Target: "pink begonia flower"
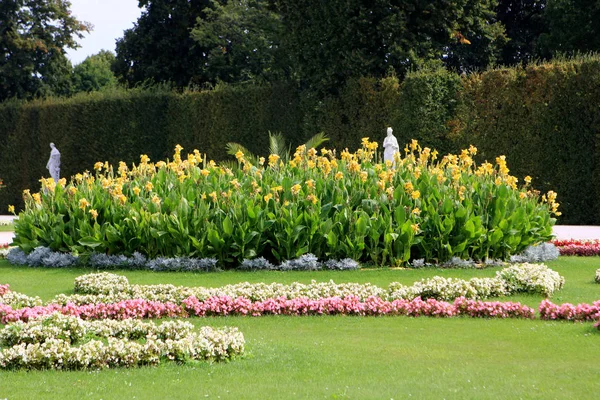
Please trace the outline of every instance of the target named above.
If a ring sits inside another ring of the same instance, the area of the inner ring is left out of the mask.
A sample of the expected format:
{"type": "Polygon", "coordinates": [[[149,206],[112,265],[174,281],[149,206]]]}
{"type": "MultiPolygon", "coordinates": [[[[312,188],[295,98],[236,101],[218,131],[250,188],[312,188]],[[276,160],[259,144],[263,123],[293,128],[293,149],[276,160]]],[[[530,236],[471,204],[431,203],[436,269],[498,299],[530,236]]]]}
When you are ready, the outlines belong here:
{"type": "MultiPolygon", "coordinates": [[[[519,303],[507,302],[489,302],[470,300],[463,297],[458,298],[452,303],[431,299],[424,300],[419,297],[412,300],[398,300],[388,301],[372,295],[363,302],[356,296],[322,298],[318,299],[300,298],[289,299],[285,297],[269,298],[262,301],[253,301],[242,297],[218,296],[210,297],[203,301],[191,296],[182,301],[180,305],[170,302],[161,302],[138,299],[120,301],[116,303],[77,305],[68,302],[65,306],[54,304],[16,309],[0,303],[0,319],[3,324],[16,321],[26,321],[58,311],[63,314],[75,316],[85,319],[121,319],[134,318],[139,319],[173,317],[185,318],[191,316],[201,317],[234,315],[247,316],[278,315],[347,315],[370,316],[397,315],[416,317],[420,316],[439,317],[469,316],[475,318],[535,318],[535,310],[519,303]]],[[[573,305],[568,303],[556,305],[548,300],[543,300],[539,308],[540,318],[547,320],[561,319],[579,321],[600,320],[600,300],[590,304],[573,305]]],[[[594,326],[599,327],[600,322],[594,326]]]]}

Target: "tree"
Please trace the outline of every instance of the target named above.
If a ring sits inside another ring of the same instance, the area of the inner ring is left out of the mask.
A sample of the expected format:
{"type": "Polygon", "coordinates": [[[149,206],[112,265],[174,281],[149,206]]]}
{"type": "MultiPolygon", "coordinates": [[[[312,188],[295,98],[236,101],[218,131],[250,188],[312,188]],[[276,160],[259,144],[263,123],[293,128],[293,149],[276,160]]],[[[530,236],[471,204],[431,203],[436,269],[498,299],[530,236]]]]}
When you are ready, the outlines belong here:
{"type": "Polygon", "coordinates": [[[499,61],[505,65],[512,65],[529,62],[536,57],[536,46],[539,36],[543,33],[545,28],[543,18],[544,10],[546,6],[546,0],[500,0],[496,8],[497,19],[504,25],[509,42],[503,47],[499,61]]]}
{"type": "Polygon", "coordinates": [[[64,53],[66,48],[77,48],[76,38],[83,38],[83,32],[89,32],[91,25],[79,21],[70,14],[70,2],[65,0],[1,0],[0,5],[0,102],[12,97],[23,98],[31,98],[37,95],[66,94],[70,91],[70,81],[71,65],[64,53]]]}
{"type": "Polygon", "coordinates": [[[73,92],[88,92],[100,90],[104,88],[116,86],[118,82],[111,68],[115,62],[115,56],[111,51],[101,50],[98,54],[92,55],[88,57],[82,62],[74,67],[73,72],[73,92]]]}
{"type": "Polygon", "coordinates": [[[210,82],[222,81],[227,82],[256,81],[254,80],[272,81],[286,79],[290,74],[289,59],[280,45],[283,26],[279,15],[267,9],[267,0],[231,0],[223,4],[213,0],[212,7],[205,10],[206,16],[202,18],[198,18],[197,23],[191,34],[197,45],[207,49],[205,61],[202,69],[204,77],[210,82]]]}
{"type": "Polygon", "coordinates": [[[164,82],[169,81],[180,87],[193,83],[202,83],[201,71],[205,61],[207,49],[200,45],[191,38],[190,32],[196,23],[197,18],[204,18],[204,9],[210,5],[210,0],[139,0],[139,7],[145,7],[144,11],[133,28],[125,31],[124,37],[117,41],[115,71],[119,79],[131,85],[146,81],[164,82]]]}
{"type": "Polygon", "coordinates": [[[600,51],[600,1],[596,0],[548,0],[543,17],[547,32],[540,35],[538,48],[540,56],[544,58],[550,58],[558,53],[572,55],[578,52],[600,51]]]}
{"type": "Polygon", "coordinates": [[[496,0],[463,0],[436,2],[420,0],[269,0],[281,15],[285,30],[284,42],[309,86],[322,90],[333,91],[349,78],[370,75],[381,77],[393,69],[400,77],[423,60],[448,59],[456,69],[471,69],[470,60],[466,55],[457,56],[459,47],[463,46],[466,53],[476,51],[484,55],[477,60],[476,66],[491,62],[498,45],[495,41],[501,33],[499,26],[493,19],[496,0]],[[475,41],[478,46],[470,46],[475,41]]]}

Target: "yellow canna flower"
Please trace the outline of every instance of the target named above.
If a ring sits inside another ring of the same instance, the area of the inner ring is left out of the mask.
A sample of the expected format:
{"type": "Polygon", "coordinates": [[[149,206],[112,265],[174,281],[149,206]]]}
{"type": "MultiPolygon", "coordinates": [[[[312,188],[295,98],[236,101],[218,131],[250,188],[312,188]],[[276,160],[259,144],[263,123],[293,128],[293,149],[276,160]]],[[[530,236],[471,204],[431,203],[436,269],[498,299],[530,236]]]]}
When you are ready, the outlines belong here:
{"type": "Polygon", "coordinates": [[[412,182],[407,182],[404,184],[404,188],[407,193],[411,194],[413,192],[414,188],[412,182]]]}
{"type": "Polygon", "coordinates": [[[83,198],[79,200],[79,208],[85,211],[86,208],[90,206],[90,203],[88,202],[86,198],[83,198]]]}
{"type": "Polygon", "coordinates": [[[289,204],[289,201],[285,200],[287,201],[284,201],[283,206],[285,207],[289,206],[290,202],[289,204]]]}
{"type": "Polygon", "coordinates": [[[142,164],[147,164],[150,160],[149,156],[145,155],[147,154],[143,154],[140,156],[140,160],[142,164]]]}
{"type": "Polygon", "coordinates": [[[239,161],[241,161],[244,157],[244,153],[240,150],[238,150],[235,154],[236,159],[239,161]]]}
{"type": "Polygon", "coordinates": [[[411,150],[416,150],[418,147],[418,141],[414,139],[412,139],[411,142],[410,146],[411,150]]]}
{"type": "Polygon", "coordinates": [[[241,185],[238,181],[237,179],[233,179],[230,183],[232,185],[237,189],[238,189],[242,186],[241,185]]]}
{"type": "Polygon", "coordinates": [[[94,209],[90,209],[89,212],[91,214],[92,218],[97,219],[98,215],[98,212],[94,209]]]}
{"type": "Polygon", "coordinates": [[[206,200],[207,197],[205,193],[202,193],[201,198],[202,200],[206,200]]]}
{"type": "Polygon", "coordinates": [[[78,190],[77,187],[71,186],[68,190],[69,195],[73,195],[72,196],[76,194],[78,190]]]}
{"type": "Polygon", "coordinates": [[[265,158],[264,157],[260,157],[259,159],[259,163],[262,167],[263,166],[265,162],[265,158]]]}
{"type": "Polygon", "coordinates": [[[137,187],[135,187],[132,189],[134,193],[136,196],[139,195],[140,191],[141,193],[141,189],[140,188],[136,186],[137,187]]]}
{"type": "Polygon", "coordinates": [[[101,171],[102,167],[103,169],[104,163],[102,162],[96,162],[94,165],[94,169],[98,171],[101,171]]]}
{"type": "Polygon", "coordinates": [[[362,182],[366,182],[368,177],[368,172],[366,171],[361,171],[360,174],[360,178],[362,182]]]}
{"type": "Polygon", "coordinates": [[[210,173],[210,171],[206,169],[202,169],[200,172],[203,177],[207,177],[210,173]]]}
{"type": "Polygon", "coordinates": [[[526,184],[530,184],[532,180],[533,179],[529,176],[526,176],[524,179],[524,180],[526,184]]]}
{"type": "Polygon", "coordinates": [[[275,167],[277,166],[277,162],[278,162],[280,158],[279,156],[275,154],[270,154],[268,158],[269,162],[269,166],[274,168],[275,167]]]}
{"type": "Polygon", "coordinates": [[[152,197],[151,201],[156,205],[160,205],[161,204],[161,200],[156,194],[152,197]]]}
{"type": "Polygon", "coordinates": [[[272,193],[269,193],[263,197],[265,202],[267,202],[273,198],[273,197],[272,193]]]}
{"type": "Polygon", "coordinates": [[[59,178],[58,184],[62,187],[64,188],[65,187],[67,182],[65,178],[61,178],[60,180],[59,178]]]}
{"type": "Polygon", "coordinates": [[[411,227],[414,233],[417,233],[419,230],[419,225],[418,223],[416,224],[411,224],[411,227]]]}
{"type": "Polygon", "coordinates": [[[468,152],[472,155],[476,155],[478,150],[475,146],[471,145],[470,144],[468,152]]]}
{"type": "Polygon", "coordinates": [[[41,204],[41,197],[40,193],[34,193],[32,196],[34,200],[37,204],[41,204]]]}
{"type": "Polygon", "coordinates": [[[291,187],[291,191],[293,195],[297,195],[300,191],[301,190],[301,186],[298,184],[296,184],[291,187]]]}
{"type": "Polygon", "coordinates": [[[124,195],[122,194],[118,196],[118,198],[121,204],[124,205],[127,201],[127,197],[124,195]]]}
{"type": "Polygon", "coordinates": [[[146,191],[150,192],[151,191],[153,190],[153,186],[152,181],[151,183],[150,181],[146,183],[145,187],[146,191]]]}
{"type": "Polygon", "coordinates": [[[217,201],[217,196],[216,191],[215,193],[214,191],[209,194],[209,197],[211,197],[212,201],[215,202],[217,201]]]}
{"type": "Polygon", "coordinates": [[[15,213],[15,209],[14,205],[9,205],[8,208],[8,212],[13,214],[15,213]]]}
{"type": "Polygon", "coordinates": [[[318,201],[317,197],[311,194],[307,196],[307,200],[311,201],[314,204],[316,204],[318,201]]]}
{"type": "Polygon", "coordinates": [[[343,179],[344,176],[342,172],[337,172],[335,175],[335,180],[339,180],[343,179]]]}
{"type": "Polygon", "coordinates": [[[416,190],[412,192],[411,197],[416,200],[420,198],[420,191],[416,190]]]}
{"type": "Polygon", "coordinates": [[[309,187],[307,188],[314,189],[315,185],[315,181],[311,179],[309,180],[308,180],[304,183],[309,187]]]}
{"type": "Polygon", "coordinates": [[[412,212],[413,214],[418,216],[419,214],[420,216],[421,211],[417,206],[416,208],[412,210],[412,212]]]}

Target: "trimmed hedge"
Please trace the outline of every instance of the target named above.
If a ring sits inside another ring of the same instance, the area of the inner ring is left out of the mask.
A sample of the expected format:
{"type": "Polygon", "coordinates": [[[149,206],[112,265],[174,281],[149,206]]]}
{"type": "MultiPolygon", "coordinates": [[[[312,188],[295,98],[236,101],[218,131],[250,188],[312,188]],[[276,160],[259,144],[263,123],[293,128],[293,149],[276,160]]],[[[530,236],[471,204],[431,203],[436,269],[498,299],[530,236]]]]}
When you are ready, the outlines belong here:
{"type": "Polygon", "coordinates": [[[559,222],[563,224],[600,224],[600,151],[600,57],[594,56],[521,68],[501,69],[470,76],[464,80],[460,99],[462,109],[457,118],[462,123],[460,135],[462,144],[472,143],[478,147],[481,157],[491,160],[499,154],[507,154],[510,158],[511,173],[521,178],[527,175],[533,176],[533,186],[540,191],[556,190],[563,215],[559,222]]]}
{"type": "Polygon", "coordinates": [[[196,147],[210,159],[226,160],[225,143],[232,141],[244,143],[252,151],[263,154],[268,146],[268,131],[283,131],[291,143],[298,145],[306,140],[302,134],[303,113],[300,109],[298,95],[290,87],[249,87],[181,94],[160,90],[117,91],[78,96],[70,99],[51,99],[26,103],[10,102],[0,106],[0,176],[8,186],[0,191],[0,213],[6,212],[8,203],[23,208],[22,192],[26,187],[38,192],[40,176],[50,176],[45,168],[50,152],[49,143],[54,142],[61,153],[61,177],[68,177],[85,170],[91,170],[95,162],[102,160],[117,165],[119,161],[138,163],[140,154],[146,154],[153,160],[164,159],[171,155],[172,148],[178,143],[190,151],[196,147]]]}
{"type": "Polygon", "coordinates": [[[474,143],[480,150],[478,161],[493,161],[497,155],[507,154],[513,174],[519,177],[532,176],[534,187],[542,191],[556,190],[563,214],[559,224],[600,224],[600,156],[598,139],[600,132],[600,56],[594,55],[521,68],[500,69],[462,77],[441,69],[426,70],[409,74],[401,85],[394,76],[381,79],[365,78],[349,81],[338,97],[319,100],[290,86],[256,87],[227,87],[212,91],[178,94],[163,90],[145,90],[118,91],[77,96],[71,99],[52,99],[27,103],[10,102],[0,106],[0,176],[8,186],[0,192],[0,211],[12,204],[22,207],[21,191],[26,188],[38,191],[40,175],[48,176],[45,166],[49,153],[48,143],[55,142],[62,155],[62,176],[68,176],[91,167],[109,153],[109,162],[137,162],[139,153],[147,153],[153,160],[165,158],[177,142],[189,151],[196,148],[217,161],[232,159],[225,154],[225,142],[232,141],[242,143],[252,151],[266,156],[269,132],[280,131],[294,147],[321,130],[331,138],[330,147],[341,149],[358,147],[363,136],[382,142],[386,126],[392,126],[400,144],[416,138],[424,145],[451,153],[474,143]]]}

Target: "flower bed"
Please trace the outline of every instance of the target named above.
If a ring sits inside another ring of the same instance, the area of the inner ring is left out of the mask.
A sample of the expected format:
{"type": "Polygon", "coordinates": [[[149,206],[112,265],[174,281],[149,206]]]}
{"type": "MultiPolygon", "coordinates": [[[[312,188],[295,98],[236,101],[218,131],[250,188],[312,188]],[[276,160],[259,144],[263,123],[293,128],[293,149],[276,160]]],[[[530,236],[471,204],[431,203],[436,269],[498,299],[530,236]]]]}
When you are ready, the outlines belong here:
{"type": "Polygon", "coordinates": [[[567,240],[553,240],[552,242],[559,250],[561,255],[568,256],[596,256],[600,255],[600,240],[578,240],[571,239],[567,240]]]}
{"type": "Polygon", "coordinates": [[[568,303],[560,305],[555,304],[548,300],[543,300],[539,307],[540,319],[551,320],[587,321],[594,320],[600,320],[600,300],[595,302],[592,305],[583,303],[576,305],[568,303]]]}
{"type": "Polygon", "coordinates": [[[436,277],[422,280],[408,287],[393,281],[386,289],[370,284],[322,282],[313,281],[309,284],[294,283],[287,285],[276,283],[243,283],[216,288],[194,287],[179,287],[172,285],[130,285],[125,277],[109,273],[87,274],[75,279],[75,295],[58,295],[52,302],[63,304],[71,303],[84,304],[103,302],[114,302],[133,298],[167,302],[179,303],[186,298],[193,296],[199,299],[227,296],[234,298],[241,297],[256,301],[283,297],[287,299],[299,298],[320,299],[318,298],[355,296],[362,300],[373,296],[391,300],[400,299],[412,300],[417,297],[450,300],[460,297],[479,299],[509,295],[522,292],[539,294],[550,296],[564,285],[564,278],[543,264],[523,264],[509,267],[497,272],[495,278],[474,278],[470,280],[436,277]]]}
{"type": "Polygon", "coordinates": [[[79,318],[55,313],[25,322],[18,321],[10,324],[0,330],[0,346],[9,346],[0,352],[0,369],[97,369],[119,367],[132,367],[144,365],[157,365],[163,360],[182,362],[193,360],[226,361],[243,354],[245,342],[242,334],[235,328],[221,328],[201,327],[198,333],[193,331],[193,325],[187,322],[179,321],[164,322],[160,325],[128,319],[120,321],[105,320],[97,321],[85,321],[79,318]]]}
{"type": "Polygon", "coordinates": [[[193,257],[199,259],[216,259],[221,267],[242,265],[244,259],[262,258],[284,262],[312,252],[319,260],[348,258],[377,265],[405,265],[411,258],[443,262],[455,257],[478,260],[506,259],[533,244],[550,240],[555,220],[550,215],[560,215],[554,191],[540,197],[530,186],[530,177],[519,189],[516,177],[510,175],[504,156],[497,157],[495,166],[487,162],[477,166],[473,159],[478,149],[471,147],[458,155],[447,155],[437,161],[437,152],[413,142],[407,146],[402,157],[399,152],[394,163],[376,163],[376,144],[365,138],[361,148],[355,153],[310,149],[300,146],[290,162],[284,162],[274,155],[254,166],[240,152],[237,156],[239,167],[233,170],[206,161],[198,151],[183,158],[178,145],[171,161],[153,163],[143,154],[138,165],[119,164],[118,168],[100,162],[95,165],[96,174],[78,173],[71,182],[43,179],[40,193],[24,192],[26,207],[15,223],[15,244],[28,254],[41,245],[82,255],[96,253],[131,256],[137,250],[150,260],[160,257],[193,257]]]}
{"type": "Polygon", "coordinates": [[[368,316],[391,315],[445,317],[453,317],[463,315],[474,317],[517,318],[533,318],[534,310],[519,303],[483,302],[460,298],[453,303],[431,299],[423,300],[419,298],[411,300],[385,300],[378,297],[370,297],[363,301],[355,296],[322,298],[318,299],[300,298],[287,299],[283,297],[254,301],[244,297],[233,298],[228,296],[216,297],[200,300],[192,296],[182,301],[181,307],[170,303],[151,302],[144,300],[129,300],[111,304],[92,304],[79,306],[72,304],[61,306],[56,304],[15,310],[7,306],[0,305],[0,322],[5,323],[27,321],[55,313],[73,316],[86,320],[123,319],[138,318],[136,319],[171,317],[242,316],[287,315],[297,316],[304,315],[345,315],[368,316]]]}
{"type": "Polygon", "coordinates": [[[42,305],[42,300],[38,297],[31,297],[21,293],[15,292],[10,289],[10,285],[6,284],[4,285],[0,285],[0,306],[7,305],[15,308],[32,307],[42,305]]]}

